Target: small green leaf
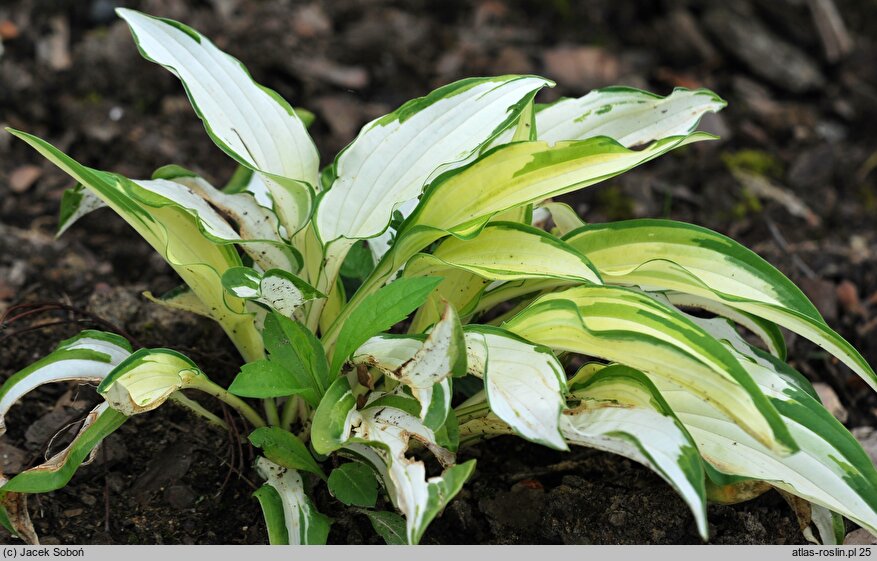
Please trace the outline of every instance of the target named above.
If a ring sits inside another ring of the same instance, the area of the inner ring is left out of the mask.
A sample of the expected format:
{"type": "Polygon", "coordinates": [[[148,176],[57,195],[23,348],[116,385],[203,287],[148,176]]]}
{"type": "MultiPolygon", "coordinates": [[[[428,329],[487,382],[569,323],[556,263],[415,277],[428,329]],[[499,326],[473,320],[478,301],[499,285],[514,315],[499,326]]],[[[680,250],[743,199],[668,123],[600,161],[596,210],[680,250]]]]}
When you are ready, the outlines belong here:
{"type": "Polygon", "coordinates": [[[329,490],[335,498],[347,505],[354,506],[373,507],[376,503],[378,492],[378,483],[372,469],[366,465],[358,462],[351,462],[342,465],[332,471],[328,479],[329,490]]]}
{"type": "Polygon", "coordinates": [[[293,379],[296,387],[314,390],[302,395],[312,407],[316,407],[330,383],[328,363],[321,343],[306,327],[278,313],[272,313],[266,317],[263,335],[265,346],[269,353],[269,360],[284,367],[293,379]]]}
{"type": "Polygon", "coordinates": [[[298,387],[296,381],[289,371],[277,362],[263,359],[257,361],[244,364],[240,372],[229,387],[229,392],[242,397],[261,398],[283,397],[293,395],[301,395],[309,402],[316,399],[316,395],[312,389],[298,387]]]}
{"type": "Polygon", "coordinates": [[[458,451],[460,437],[459,432],[459,427],[457,418],[453,408],[451,409],[443,424],[439,429],[435,431],[436,443],[452,452],[458,451]]]}
{"type": "Polygon", "coordinates": [[[346,377],[338,377],[330,387],[319,404],[314,415],[311,433],[311,444],[317,453],[326,455],[338,449],[342,443],[348,415],[356,404],[356,399],[351,390],[350,384],[346,377]]]}
{"type": "Polygon", "coordinates": [[[270,545],[289,545],[288,531],[285,525],[283,509],[283,504],[279,494],[271,485],[265,484],[254,492],[253,495],[259,502],[262,509],[264,519],[266,524],[268,535],[270,545]]]}
{"type": "Polygon", "coordinates": [[[365,279],[374,268],[374,261],[370,252],[364,241],[360,241],[351,247],[340,269],[340,274],[344,277],[361,281],[365,279]]]}
{"type": "Polygon", "coordinates": [[[404,518],[397,513],[385,511],[375,511],[361,510],[360,512],[368,517],[374,530],[383,538],[388,545],[407,545],[406,532],[406,523],[404,518]]]}
{"type": "Polygon", "coordinates": [[[249,440],[253,445],[262,449],[265,456],[274,463],[284,467],[313,473],[325,479],[325,475],[322,470],[301,440],[293,434],[278,427],[262,427],[252,432],[249,436],[249,440]]]}
{"type": "Polygon", "coordinates": [[[403,320],[424,302],[431,292],[442,280],[438,277],[401,278],[362,300],[349,316],[341,329],[333,357],[331,372],[337,374],[348,357],[360,346],[373,335],[388,330],[397,323],[403,320]]]}

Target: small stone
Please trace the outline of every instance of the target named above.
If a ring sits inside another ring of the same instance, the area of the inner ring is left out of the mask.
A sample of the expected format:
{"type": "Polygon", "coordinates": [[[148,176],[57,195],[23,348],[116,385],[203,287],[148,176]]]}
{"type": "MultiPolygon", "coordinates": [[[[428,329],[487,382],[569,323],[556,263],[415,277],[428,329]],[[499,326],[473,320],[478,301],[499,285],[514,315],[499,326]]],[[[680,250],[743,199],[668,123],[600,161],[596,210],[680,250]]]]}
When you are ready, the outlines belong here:
{"type": "Polygon", "coordinates": [[[0,473],[9,474],[15,474],[21,472],[24,467],[27,455],[25,452],[15,447],[4,441],[0,441],[0,473]]]}
{"type": "Polygon", "coordinates": [[[84,512],[84,508],[74,508],[72,509],[68,509],[63,511],[63,515],[66,517],[70,518],[79,516],[84,512]]]}
{"type": "Polygon", "coordinates": [[[163,493],[164,500],[171,506],[178,509],[184,509],[189,508],[194,504],[196,497],[194,492],[189,486],[183,485],[173,485],[166,488],[163,493]]]}
{"type": "Polygon", "coordinates": [[[6,41],[16,39],[19,35],[19,29],[12,21],[8,20],[2,20],[0,23],[0,40],[6,41]]]}
{"type": "Polygon", "coordinates": [[[855,315],[863,315],[864,311],[860,300],[858,288],[855,284],[848,280],[842,280],[837,286],[836,291],[839,304],[846,312],[855,315]]]}
{"type": "Polygon", "coordinates": [[[70,30],[68,22],[64,17],[56,16],[49,20],[51,32],[37,42],[36,47],[37,60],[49,66],[53,70],[58,71],[65,70],[71,67],[73,62],[69,48],[70,42],[70,30]]]}
{"type": "Polygon", "coordinates": [[[610,52],[600,47],[566,45],[547,50],[544,54],[547,75],[554,77],[558,84],[567,88],[582,92],[601,87],[607,86],[616,82],[620,73],[620,63],[618,58],[610,52]]]}
{"type": "Polygon", "coordinates": [[[292,29],[295,34],[304,38],[313,38],[330,32],[332,27],[330,21],[322,7],[317,4],[311,4],[298,9],[295,13],[292,20],[292,29]]]}
{"type": "Polygon", "coordinates": [[[836,418],[844,424],[848,418],[848,413],[842,404],[837,394],[832,387],[824,383],[814,383],[813,386],[816,392],[826,409],[836,418]]]}
{"type": "Polygon", "coordinates": [[[526,53],[519,48],[507,46],[501,49],[494,63],[494,67],[497,74],[532,74],[534,71],[533,65],[526,53]]]}
{"type": "Polygon", "coordinates": [[[877,464],[877,431],[872,427],[864,426],[866,427],[857,427],[852,429],[851,432],[870,458],[873,463],[877,464]]]}
{"type": "Polygon", "coordinates": [[[10,175],[9,184],[11,190],[16,193],[22,193],[28,190],[39,178],[43,172],[40,167],[33,165],[27,165],[16,168],[10,175]]]}
{"type": "Polygon", "coordinates": [[[837,319],[837,293],[833,283],[824,279],[818,278],[804,278],[799,281],[799,285],[803,291],[810,299],[824,318],[824,319],[830,323],[837,319]]]}
{"type": "Polygon", "coordinates": [[[846,545],[877,545],[877,538],[872,534],[863,528],[860,528],[846,535],[843,544],[846,545]]]}

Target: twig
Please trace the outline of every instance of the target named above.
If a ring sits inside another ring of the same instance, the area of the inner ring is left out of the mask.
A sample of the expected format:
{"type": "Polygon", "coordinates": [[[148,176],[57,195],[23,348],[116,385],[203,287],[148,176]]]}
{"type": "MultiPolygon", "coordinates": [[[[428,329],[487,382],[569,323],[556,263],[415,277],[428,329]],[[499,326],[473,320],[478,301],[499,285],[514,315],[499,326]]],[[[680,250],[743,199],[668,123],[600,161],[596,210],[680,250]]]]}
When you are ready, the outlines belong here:
{"type": "Polygon", "coordinates": [[[580,467],[589,465],[592,460],[565,460],[560,462],[525,472],[510,474],[504,477],[506,480],[515,482],[527,479],[548,475],[572,471],[580,467]]]}
{"type": "Polygon", "coordinates": [[[136,349],[144,346],[128,332],[109,321],[89,311],[79,307],[59,302],[52,302],[43,301],[32,303],[22,303],[11,306],[0,316],[0,331],[25,318],[44,313],[56,311],[64,311],[82,318],[80,319],[70,319],[36,326],[32,326],[1,336],[0,342],[26,332],[58,325],[70,323],[92,323],[108,331],[117,333],[130,341],[136,349]]]}
{"type": "Polygon", "coordinates": [[[764,220],[772,236],[781,250],[789,255],[796,266],[810,279],[818,278],[818,276],[797,254],[791,247],[771,218],[766,214],[764,214],[764,220]]]}
{"type": "Polygon", "coordinates": [[[833,0],[810,0],[809,5],[813,19],[826,54],[826,59],[830,62],[836,62],[851,52],[854,46],[853,41],[845,26],[840,13],[833,0]]]}

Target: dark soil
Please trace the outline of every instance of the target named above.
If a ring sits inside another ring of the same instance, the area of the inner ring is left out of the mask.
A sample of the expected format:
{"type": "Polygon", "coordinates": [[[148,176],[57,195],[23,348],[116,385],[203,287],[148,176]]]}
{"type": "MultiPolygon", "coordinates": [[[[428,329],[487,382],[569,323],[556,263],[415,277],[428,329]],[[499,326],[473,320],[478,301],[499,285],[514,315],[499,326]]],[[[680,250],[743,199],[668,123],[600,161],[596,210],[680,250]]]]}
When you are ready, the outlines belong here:
{"type": "MultiPolygon", "coordinates": [[[[569,199],[588,221],[662,215],[701,224],[730,235],[759,252],[804,288],[828,320],[874,364],[877,288],[877,130],[870,126],[877,115],[877,18],[868,2],[835,0],[854,46],[837,57],[826,49],[807,2],[756,0],[727,4],[694,0],[651,2],[432,1],[348,0],[320,1],[14,0],[0,4],[0,123],[45,137],[86,165],[142,178],[167,162],[185,165],[221,185],[235,166],[209,141],[174,77],[139,56],[124,25],[112,16],[112,6],[124,5],[187,22],[246,63],[256,79],[318,115],[312,130],[325,161],[367,121],[428,90],[463,76],[533,72],[558,81],[543,101],[618,82],[666,94],[675,86],[712,88],[730,102],[725,112],[705,119],[702,128],[723,136],[721,141],[692,147],[569,199]],[[766,179],[773,185],[773,197],[752,184],[766,179]],[[804,206],[788,203],[788,193],[798,197],[804,206]]],[[[108,442],[94,464],[81,469],[67,489],[31,499],[31,514],[44,543],[262,543],[266,532],[250,486],[249,451],[171,405],[128,421],[108,442]]],[[[220,330],[208,322],[162,311],[139,296],[144,289],[159,293],[177,285],[171,270],[120,220],[103,210],[83,220],[60,240],[51,239],[61,194],[70,181],[9,135],[0,135],[0,310],[21,302],[61,302],[112,322],[142,345],[172,347],[187,353],[219,382],[229,383],[239,362],[220,330]]],[[[424,543],[700,543],[690,513],[668,486],[644,468],[616,457],[583,449],[564,454],[504,437],[467,452],[479,459],[475,478],[426,533],[424,543]]],[[[92,388],[59,386],[37,390],[8,416],[9,433],[0,441],[0,470],[11,474],[40,462],[54,433],[81,417],[95,398],[92,388]]],[[[775,492],[743,505],[710,507],[713,543],[799,543],[803,540],[790,509],[775,492]]],[[[84,313],[54,310],[0,330],[0,378],[14,373],[90,322],[84,313]]],[[[803,340],[789,338],[793,366],[840,395],[850,428],[875,426],[876,397],[858,378],[803,340]]],[[[366,519],[317,493],[319,508],[336,519],[329,541],[337,543],[378,543],[366,519]]]]}

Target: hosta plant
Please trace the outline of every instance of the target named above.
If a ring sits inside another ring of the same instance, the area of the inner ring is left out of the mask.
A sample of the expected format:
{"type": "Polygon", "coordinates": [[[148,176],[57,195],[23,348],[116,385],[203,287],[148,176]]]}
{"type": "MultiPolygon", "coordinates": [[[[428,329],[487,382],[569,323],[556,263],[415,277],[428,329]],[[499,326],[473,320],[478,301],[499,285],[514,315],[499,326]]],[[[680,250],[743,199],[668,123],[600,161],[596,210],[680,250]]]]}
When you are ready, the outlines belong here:
{"type": "Polygon", "coordinates": [[[666,98],[620,86],[544,105],[533,100],[551,81],[535,76],[472,77],[440,88],[372,122],[324,169],[306,127],[312,116],[252,79],[241,64],[185,24],[119,9],[143,55],[178,76],[212,140],[241,167],[223,189],[178,166],[163,167],[142,181],[86,167],[37,137],[10,130],[77,181],[63,199],[61,229],[98,207],[110,206],[165,258],[185,284],[154,302],[218,321],[242,356],[244,366],[229,387],[222,387],[185,355],[163,347],[134,349],[119,335],[87,330],[8,379],[0,390],[0,419],[24,394],[43,383],[93,381],[104,401],[91,412],[71,444],[46,463],[2,480],[2,522],[24,539],[36,540],[27,516],[26,495],[60,489],[107,436],[130,418],[173,401],[219,426],[227,423],[211,412],[210,398],[219,399],[245,417],[263,485],[258,491],[270,543],[324,544],[331,524],[308,495],[322,481],[335,498],[365,514],[388,543],[415,543],[473,473],[475,460],[457,462],[458,452],[497,435],[514,435],[559,451],[581,445],[619,454],[651,468],[682,496],[703,539],[708,539],[707,502],[738,502],[775,486],[795,504],[807,537],[832,544],[843,534],[843,517],[877,532],[877,471],[851,434],[824,409],[809,382],[787,364],[782,327],[816,343],[877,388],[875,373],[855,349],[830,328],[798,287],[760,257],[719,232],[670,220],[635,220],[589,225],[553,197],[596,184],[677,148],[713,138],[694,129],[703,114],[720,110],[725,103],[710,91],[678,89],[666,98]]]}

